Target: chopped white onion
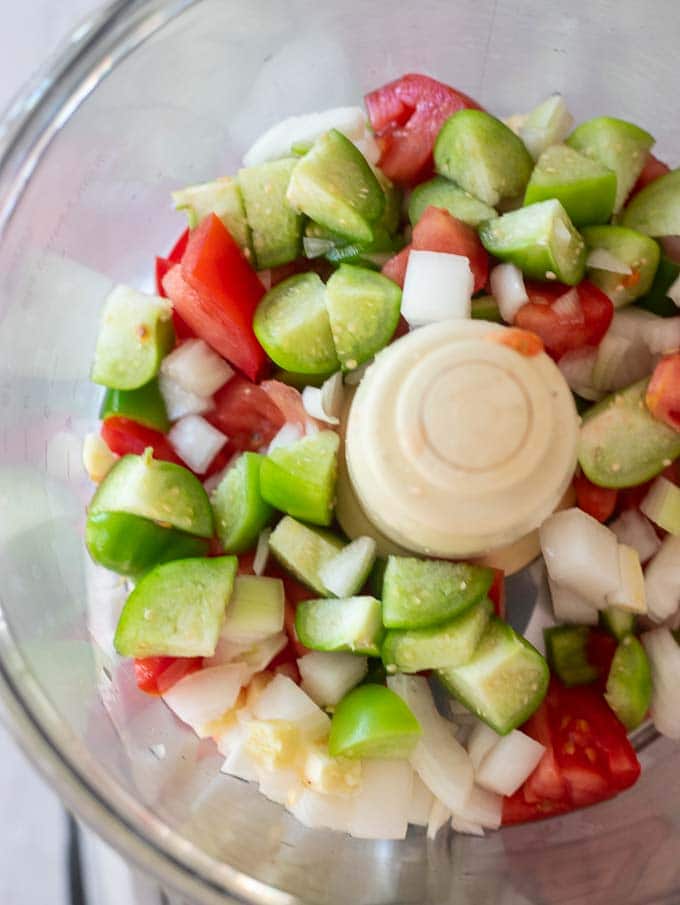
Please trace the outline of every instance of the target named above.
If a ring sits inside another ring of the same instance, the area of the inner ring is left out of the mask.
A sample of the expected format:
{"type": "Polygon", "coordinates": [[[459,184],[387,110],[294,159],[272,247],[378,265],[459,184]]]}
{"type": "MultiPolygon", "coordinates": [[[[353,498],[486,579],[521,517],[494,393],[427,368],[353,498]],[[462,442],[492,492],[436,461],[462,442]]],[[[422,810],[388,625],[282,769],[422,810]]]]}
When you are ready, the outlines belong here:
{"type": "Polygon", "coordinates": [[[351,835],[358,838],[377,839],[405,839],[408,827],[408,815],[411,797],[413,771],[407,760],[394,760],[367,759],[362,762],[362,783],[358,794],[354,797],[350,828],[351,835]]]}
{"type": "Polygon", "coordinates": [[[361,785],[362,773],[362,763],[359,759],[341,758],[332,757],[328,752],[327,744],[324,740],[317,746],[312,746],[306,755],[303,770],[303,780],[306,787],[325,794],[348,796],[355,795],[361,785]]]}
{"type": "Polygon", "coordinates": [[[180,458],[197,474],[203,474],[207,469],[217,454],[228,441],[228,437],[214,427],[200,415],[188,415],[176,422],[171,429],[167,436],[171,445],[180,458]]]}
{"type": "Polygon", "coordinates": [[[303,438],[303,431],[299,424],[290,422],[286,422],[272,439],[268,447],[268,454],[277,448],[282,447],[286,447],[294,444],[303,438]]]}
{"type": "Polygon", "coordinates": [[[401,313],[410,326],[418,326],[450,319],[470,318],[471,298],[474,286],[474,278],[467,258],[463,256],[429,251],[412,250],[410,254],[403,288],[401,313]]]}
{"type": "Polygon", "coordinates": [[[640,510],[655,524],[672,534],[678,534],[677,523],[680,519],[680,488],[661,475],[654,482],[640,504],[640,510]]]}
{"type": "Polygon", "coordinates": [[[321,391],[321,402],[323,410],[327,416],[332,417],[339,418],[341,414],[344,398],[343,376],[341,371],[337,371],[322,384],[321,391]]]}
{"type": "Polygon", "coordinates": [[[573,287],[557,298],[552,306],[552,311],[561,318],[572,323],[582,323],[584,319],[583,311],[580,304],[578,291],[573,287]]]}
{"type": "Polygon", "coordinates": [[[305,236],[303,239],[303,249],[305,257],[312,259],[322,256],[334,248],[336,244],[333,240],[319,237],[311,237],[305,236]]]}
{"type": "Polygon", "coordinates": [[[364,678],[368,670],[367,657],[357,656],[351,653],[312,651],[297,660],[304,690],[316,704],[323,708],[336,706],[342,698],[364,678]]]}
{"type": "Polygon", "coordinates": [[[622,610],[639,614],[643,614],[647,612],[644,578],[639,556],[635,548],[622,544],[618,544],[620,586],[615,591],[607,595],[607,604],[622,610]]]}
{"type": "Polygon", "coordinates": [[[662,734],[674,739],[680,739],[680,695],[677,691],[680,687],[680,648],[669,630],[665,628],[659,628],[642,634],[641,639],[650,661],[653,688],[651,707],[651,716],[656,729],[662,734]]]}
{"type": "Polygon", "coordinates": [[[84,437],[82,452],[83,465],[90,479],[95,483],[101,483],[118,459],[117,455],[112,452],[100,434],[89,433],[84,437]]]}
{"type": "Polygon", "coordinates": [[[569,589],[559,585],[550,578],[548,580],[555,618],[560,622],[573,624],[594,625],[598,624],[598,610],[582,597],[569,589]]]}
{"type": "Polygon", "coordinates": [[[607,332],[597,348],[597,353],[591,379],[592,385],[596,390],[607,392],[621,388],[616,378],[630,353],[633,345],[631,341],[624,337],[615,335],[607,332]]]}
{"type": "MultiPolygon", "coordinates": [[[[618,367],[609,369],[607,389],[612,391],[624,388],[649,374],[653,365],[653,359],[643,335],[643,325],[654,319],[654,315],[642,310],[629,307],[616,311],[601,347],[605,341],[611,341],[614,337],[629,342],[625,355],[619,356],[618,367]]],[[[602,362],[602,353],[598,357],[602,362]]]]}
{"type": "Polygon", "coordinates": [[[344,376],[344,384],[350,386],[357,386],[361,381],[365,373],[372,363],[372,360],[371,360],[348,372],[344,376]]]}
{"type": "Polygon", "coordinates": [[[260,720],[283,720],[298,724],[302,730],[315,737],[320,736],[329,731],[330,721],[328,717],[307,694],[286,676],[278,673],[261,694],[253,706],[253,715],[260,720]]]}
{"type": "Polygon", "coordinates": [[[552,145],[562,143],[573,127],[574,119],[567,107],[563,96],[559,94],[553,94],[535,108],[531,112],[520,118],[518,125],[519,134],[534,160],[538,159],[542,152],[552,145]]]}
{"type": "Polygon", "coordinates": [[[387,685],[404,700],[421,726],[422,734],[411,757],[411,764],[434,795],[452,811],[460,812],[467,800],[473,785],[473,768],[467,753],[454,737],[450,726],[437,711],[427,680],[423,677],[398,674],[388,678],[387,685]]]}
{"type": "Polygon", "coordinates": [[[435,800],[431,792],[423,782],[417,773],[414,770],[411,798],[408,814],[408,822],[413,825],[426,827],[428,825],[430,813],[435,800]]]}
{"type": "Polygon", "coordinates": [[[474,784],[464,805],[454,813],[454,817],[469,823],[489,829],[497,829],[501,826],[503,800],[502,796],[484,789],[474,784]]]}
{"type": "Polygon", "coordinates": [[[663,355],[680,350],[680,316],[667,318],[652,315],[642,326],[644,339],[652,355],[663,355]]]}
{"type": "Polygon", "coordinates": [[[495,266],[490,272],[490,283],[491,291],[498,305],[501,316],[506,323],[513,324],[518,310],[529,301],[522,272],[514,264],[505,263],[495,266]]]}
{"type": "Polygon", "coordinates": [[[672,300],[677,307],[680,307],[680,276],[679,274],[671,285],[666,291],[666,296],[672,300]]]}
{"type": "Polygon", "coordinates": [[[546,750],[544,746],[519,730],[514,730],[507,735],[498,739],[484,757],[475,772],[475,781],[479,786],[497,794],[507,796],[512,795],[533,772],[546,750]]]}
{"type": "Polygon", "coordinates": [[[255,575],[260,576],[264,573],[268,562],[270,549],[269,545],[269,541],[271,534],[271,529],[266,528],[259,535],[253,562],[253,571],[255,575]]]}
{"type": "Polygon", "coordinates": [[[501,736],[483,722],[478,721],[471,733],[468,739],[466,747],[474,770],[476,774],[481,764],[485,757],[499,740],[501,736]]]}
{"type": "Polygon", "coordinates": [[[233,642],[224,637],[220,638],[213,657],[203,659],[204,666],[213,666],[237,662],[243,665],[247,672],[246,682],[255,674],[265,669],[271,661],[287,644],[287,636],[285,631],[256,643],[247,644],[233,642]]]}
{"type": "Polygon", "coordinates": [[[256,763],[248,749],[248,731],[246,725],[241,725],[230,738],[230,749],[221,768],[221,772],[249,782],[258,780],[260,772],[256,763]]]}
{"type": "Polygon", "coordinates": [[[555,621],[553,610],[547,597],[543,592],[543,588],[539,586],[540,588],[536,601],[531,613],[528,623],[525,628],[523,634],[526,640],[544,656],[546,655],[545,638],[544,633],[546,629],[555,626],[555,621]]]}
{"type": "Polygon", "coordinates": [[[240,690],[246,678],[246,669],[240,662],[202,669],[183,678],[163,694],[163,700],[181,720],[189,725],[201,736],[207,735],[206,726],[221,717],[234,706],[240,690]]]}
{"type": "Polygon", "coordinates": [[[622,512],[616,520],[610,523],[609,527],[616,535],[620,543],[634,548],[638,553],[641,562],[644,563],[654,555],[661,545],[661,541],[655,531],[649,520],[636,509],[630,509],[622,512]]]}
{"type": "Polygon", "coordinates": [[[172,379],[184,389],[200,397],[210,397],[234,376],[234,369],[201,339],[187,339],[163,359],[161,366],[161,373],[172,379]]]}
{"type": "Polygon", "coordinates": [[[655,621],[659,622],[675,614],[680,604],[680,536],[668,535],[662,543],[658,551],[650,561],[645,570],[645,588],[648,611],[651,618],[655,621]]]}
{"type": "Polygon", "coordinates": [[[346,546],[335,555],[321,565],[318,571],[318,575],[326,590],[338,598],[345,598],[353,596],[359,592],[367,579],[376,556],[376,542],[372,537],[360,536],[346,546]]]}
{"type": "Polygon", "coordinates": [[[317,112],[288,117],[272,126],[257,139],[243,157],[244,166],[249,167],[288,156],[293,146],[310,144],[323,134],[331,129],[336,129],[352,140],[362,138],[366,132],[366,115],[360,107],[340,107],[317,112]]]}
{"type": "Polygon", "coordinates": [[[259,792],[275,803],[286,806],[294,801],[302,794],[303,788],[302,783],[296,771],[292,769],[272,770],[268,768],[259,768],[259,792]]]}
{"type": "Polygon", "coordinates": [[[200,396],[185,389],[172,378],[162,372],[159,376],[159,389],[164,401],[168,417],[172,422],[191,414],[203,414],[215,408],[213,398],[200,396]]]}
{"type": "Polygon", "coordinates": [[[467,835],[484,836],[484,828],[480,825],[464,819],[455,815],[451,815],[451,827],[455,832],[467,835]]]}
{"type": "Polygon", "coordinates": [[[435,839],[439,831],[451,818],[451,812],[442,802],[435,798],[433,801],[427,823],[427,838],[431,840],[435,839]]]}
{"type": "Polygon", "coordinates": [[[301,824],[312,829],[329,829],[341,832],[349,833],[351,828],[351,820],[354,807],[354,802],[352,798],[335,795],[322,794],[312,790],[305,788],[297,799],[287,805],[288,809],[301,824]]]}
{"type": "Polygon", "coordinates": [[[611,530],[577,507],[556,512],[544,522],[540,529],[541,545],[547,569],[553,581],[570,589],[599,609],[607,606],[606,595],[617,590],[620,582],[618,544],[617,538],[611,530]]]}
{"type": "Polygon", "coordinates": [[[324,410],[322,392],[321,388],[310,386],[305,386],[301,395],[303,405],[306,411],[311,417],[332,425],[336,425],[340,422],[337,416],[329,414],[324,410]]]}
{"type": "Polygon", "coordinates": [[[619,274],[628,275],[632,273],[630,266],[616,257],[613,253],[606,249],[602,248],[594,248],[588,255],[586,259],[586,267],[590,269],[597,269],[619,274]]]}
{"type": "Polygon", "coordinates": [[[592,401],[598,401],[605,395],[602,391],[595,389],[592,383],[593,371],[597,357],[597,347],[583,347],[578,349],[568,351],[559,359],[558,367],[570,388],[582,398],[592,401]]]}

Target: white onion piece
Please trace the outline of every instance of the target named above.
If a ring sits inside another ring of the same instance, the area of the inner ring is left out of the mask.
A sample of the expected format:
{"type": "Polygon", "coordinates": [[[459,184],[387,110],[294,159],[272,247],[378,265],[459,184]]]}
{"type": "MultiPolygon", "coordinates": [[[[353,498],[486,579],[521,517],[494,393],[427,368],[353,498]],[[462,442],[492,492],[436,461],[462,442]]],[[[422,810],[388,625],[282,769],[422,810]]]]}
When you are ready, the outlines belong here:
{"type": "Polygon", "coordinates": [[[370,130],[366,129],[362,136],[353,140],[353,143],[362,154],[369,164],[373,166],[377,165],[381,155],[380,147],[374,137],[370,130]]]}
{"type": "Polygon", "coordinates": [[[655,621],[659,622],[675,614],[680,604],[680,536],[668,535],[662,543],[659,549],[647,566],[644,573],[646,598],[649,615],[655,621]]]}
{"type": "Polygon", "coordinates": [[[285,631],[254,644],[249,644],[233,642],[224,637],[220,637],[214,656],[203,660],[204,666],[213,666],[237,662],[244,666],[246,670],[246,683],[255,674],[265,669],[271,661],[287,644],[287,636],[285,631]]]}
{"type": "Polygon", "coordinates": [[[344,376],[344,384],[350,386],[357,386],[361,381],[367,369],[372,364],[372,360],[371,360],[348,372],[344,376]]]}
{"type": "Polygon", "coordinates": [[[666,236],[659,239],[666,256],[676,263],[680,263],[680,236],[666,236]]]}
{"type": "Polygon", "coordinates": [[[664,627],[642,634],[641,639],[650,661],[653,688],[651,707],[651,716],[656,729],[662,734],[674,739],[680,739],[680,695],[677,691],[680,687],[680,648],[669,630],[664,627]]]}
{"type": "Polygon", "coordinates": [[[331,652],[313,651],[296,660],[301,676],[303,689],[315,703],[324,708],[336,706],[342,698],[364,678],[368,670],[368,658],[344,652],[331,652]]]}
{"type": "Polygon", "coordinates": [[[330,415],[324,410],[322,394],[321,388],[310,386],[305,386],[301,395],[303,405],[305,410],[311,417],[332,425],[337,425],[339,421],[338,417],[334,415],[330,415]]]}
{"type": "Polygon", "coordinates": [[[622,544],[618,544],[620,584],[617,590],[607,595],[607,604],[622,610],[639,614],[647,613],[645,586],[644,578],[639,556],[635,548],[622,544]]]}
{"type": "Polygon", "coordinates": [[[174,685],[163,695],[163,699],[169,708],[184,722],[191,726],[200,737],[206,734],[205,729],[206,725],[218,719],[234,706],[240,690],[246,678],[247,670],[240,662],[203,669],[186,676],[174,685]]]}
{"type": "Polygon", "coordinates": [[[631,306],[616,311],[606,335],[605,339],[616,337],[627,340],[629,344],[628,350],[616,369],[611,374],[609,380],[609,387],[613,390],[622,389],[626,387],[649,374],[653,366],[653,359],[643,335],[643,324],[653,321],[655,316],[646,311],[631,306]]]}
{"type": "Polygon", "coordinates": [[[431,792],[423,782],[417,773],[414,772],[411,798],[408,813],[408,822],[413,825],[425,827],[428,825],[430,813],[435,800],[431,792]]]}
{"type": "Polygon", "coordinates": [[[648,320],[642,326],[644,339],[652,355],[664,355],[680,349],[680,316],[665,318],[652,315],[652,319],[648,320]]]}
{"type": "Polygon", "coordinates": [[[467,835],[484,836],[484,828],[480,825],[464,819],[455,815],[451,815],[451,826],[454,831],[458,833],[467,835]]]}
{"type": "Polygon", "coordinates": [[[602,608],[606,606],[606,595],[615,591],[619,586],[619,559],[617,538],[611,530],[583,511],[575,507],[552,514],[540,527],[541,546],[549,575],[557,584],[562,585],[579,594],[595,607],[602,608]]]}
{"type": "Polygon", "coordinates": [[[573,323],[582,323],[584,318],[583,311],[580,304],[578,291],[573,287],[557,298],[552,306],[552,311],[560,317],[573,323]]]}
{"type": "Polygon", "coordinates": [[[680,307],[680,274],[671,285],[666,291],[667,297],[671,299],[677,307],[680,307]]]}
{"type": "Polygon", "coordinates": [[[440,801],[434,798],[427,824],[427,838],[431,840],[435,839],[439,831],[451,818],[451,811],[440,801]]]}
{"type": "Polygon", "coordinates": [[[98,484],[104,479],[119,457],[113,453],[101,436],[95,433],[89,433],[84,437],[82,452],[83,465],[91,481],[98,484]]]}
{"type": "Polygon", "coordinates": [[[237,730],[230,738],[230,749],[221,768],[221,772],[249,782],[258,780],[259,776],[258,767],[248,749],[248,731],[246,726],[239,726],[237,730]]]}
{"type": "Polygon", "coordinates": [[[321,402],[323,410],[327,416],[331,417],[339,418],[342,411],[344,396],[343,376],[341,371],[337,371],[322,384],[321,391],[321,402]]]}
{"type": "Polygon", "coordinates": [[[315,737],[329,732],[330,721],[328,717],[302,689],[286,676],[277,674],[261,694],[253,706],[253,715],[258,720],[285,720],[299,725],[302,730],[315,737]]]}
{"type": "Polygon", "coordinates": [[[329,829],[349,833],[351,828],[351,820],[354,807],[353,799],[342,796],[324,794],[305,788],[296,800],[287,804],[287,808],[300,823],[312,829],[329,829]]]}
{"type": "Polygon", "coordinates": [[[463,807],[454,812],[454,816],[469,823],[489,829],[497,829],[501,826],[503,800],[502,796],[474,785],[463,807]]]}
{"type": "Polygon", "coordinates": [[[587,625],[596,625],[598,621],[598,610],[576,593],[560,585],[548,578],[549,585],[555,618],[558,622],[587,625]]]}
{"type": "Polygon", "coordinates": [[[423,677],[398,674],[387,679],[387,685],[404,700],[421,726],[422,734],[410,759],[413,767],[436,798],[452,811],[460,812],[468,798],[473,784],[473,768],[466,751],[453,736],[450,725],[441,716],[436,709],[427,680],[423,677]]]}
{"type": "Polygon", "coordinates": [[[215,408],[213,398],[200,396],[185,389],[172,378],[162,372],[159,376],[159,389],[164,401],[168,417],[172,422],[191,414],[203,414],[215,408]]]}
{"type": "Polygon", "coordinates": [[[258,771],[259,791],[270,800],[285,806],[293,802],[302,794],[303,788],[301,780],[295,770],[291,769],[272,770],[268,768],[260,767],[258,771]]]}
{"type": "Polygon", "coordinates": [[[614,389],[621,389],[617,384],[616,377],[629,354],[632,348],[632,342],[625,337],[614,335],[607,332],[597,348],[597,353],[591,377],[592,386],[597,390],[608,392],[614,389]]]}
{"type": "Polygon", "coordinates": [[[486,756],[501,738],[501,736],[483,722],[479,721],[470,734],[466,747],[474,770],[476,774],[482,762],[486,756]]]}
{"type": "Polygon", "coordinates": [[[259,535],[252,567],[255,575],[260,576],[263,574],[267,566],[270,552],[269,541],[271,534],[271,529],[266,528],[259,535]]]}
{"type": "Polygon", "coordinates": [[[553,94],[535,108],[529,113],[517,118],[517,125],[518,133],[535,161],[545,149],[564,140],[573,127],[574,119],[567,107],[563,96],[559,94],[553,94]]]}
{"type": "Polygon", "coordinates": [[[227,442],[228,437],[215,428],[200,415],[188,415],[176,422],[171,429],[167,436],[169,442],[180,458],[197,474],[203,474],[208,468],[214,458],[227,442]]]}
{"type": "Polygon", "coordinates": [[[588,255],[586,259],[586,267],[590,269],[597,269],[619,274],[628,275],[632,273],[630,266],[616,257],[613,253],[606,249],[602,248],[594,248],[588,255]]]}
{"type": "Polygon", "coordinates": [[[641,563],[645,562],[655,554],[661,545],[661,541],[655,531],[649,520],[636,509],[630,509],[622,512],[616,520],[610,523],[609,527],[616,535],[620,543],[634,548],[638,553],[641,563]]]}
{"type": "Polygon", "coordinates": [[[496,265],[490,272],[490,283],[491,291],[498,305],[501,316],[506,323],[513,324],[518,310],[529,301],[522,272],[515,265],[508,263],[496,265]]]}
{"type": "Polygon", "coordinates": [[[565,353],[558,362],[558,367],[570,388],[582,398],[592,401],[598,401],[605,395],[602,391],[595,389],[592,383],[593,370],[597,357],[597,347],[583,347],[565,353]]]}
{"type": "Polygon", "coordinates": [[[411,797],[413,771],[407,760],[365,759],[362,764],[362,781],[360,790],[354,798],[350,827],[351,835],[358,838],[377,839],[405,839],[408,827],[408,815],[411,797]]]}
{"type": "Polygon", "coordinates": [[[474,286],[474,280],[467,257],[437,252],[412,250],[410,254],[403,288],[401,313],[411,327],[452,319],[470,318],[471,298],[474,286]]]}
{"type": "Polygon", "coordinates": [[[333,240],[319,237],[311,237],[305,236],[303,239],[303,249],[305,257],[312,259],[322,256],[334,248],[336,244],[333,240]]]}
{"type": "Polygon", "coordinates": [[[270,453],[277,448],[290,446],[298,442],[303,436],[303,432],[299,424],[290,422],[286,422],[272,439],[266,452],[270,453]]]}
{"type": "Polygon", "coordinates": [[[313,143],[320,136],[331,129],[336,129],[352,140],[362,138],[366,131],[366,115],[360,107],[341,107],[289,117],[277,123],[260,135],[243,157],[244,166],[249,167],[288,156],[293,146],[313,143]]]}
{"type": "Polygon", "coordinates": [[[678,502],[680,495],[680,489],[665,477],[659,476],[654,482],[640,504],[640,509],[654,524],[671,533],[679,533],[673,530],[675,521],[680,517],[680,506],[678,502]]]}
{"type": "Polygon", "coordinates": [[[234,369],[201,339],[187,339],[163,359],[161,366],[161,373],[172,379],[184,389],[200,397],[210,397],[234,376],[234,369]]]}
{"type": "Polygon", "coordinates": [[[322,564],[318,571],[318,575],[326,590],[336,597],[341,598],[351,597],[359,592],[367,579],[376,556],[376,542],[372,537],[360,536],[347,545],[334,556],[322,564]]]}
{"type": "Polygon", "coordinates": [[[475,774],[475,781],[479,786],[497,794],[511,796],[533,772],[546,750],[544,746],[519,730],[514,730],[507,735],[498,739],[484,757],[475,774]]]}

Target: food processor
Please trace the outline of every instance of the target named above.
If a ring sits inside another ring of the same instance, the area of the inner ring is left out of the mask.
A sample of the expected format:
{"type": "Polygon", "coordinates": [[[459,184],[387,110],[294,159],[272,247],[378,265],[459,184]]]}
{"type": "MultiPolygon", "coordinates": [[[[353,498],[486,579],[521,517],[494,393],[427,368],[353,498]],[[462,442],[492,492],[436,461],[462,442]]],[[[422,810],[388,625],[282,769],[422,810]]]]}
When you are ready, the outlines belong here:
{"type": "MultiPolygon", "coordinates": [[[[673,165],[680,159],[676,64],[680,17],[676,0],[607,0],[561,3],[554,0],[422,0],[417,4],[252,0],[116,0],[88,19],[16,99],[0,123],[0,689],[11,728],[26,751],[74,812],[136,867],[191,904],[303,905],[636,905],[680,902],[680,749],[646,728],[635,737],[644,771],[638,785],[614,800],[562,817],[473,838],[444,831],[433,840],[414,828],[402,842],[365,841],[326,831],[310,831],[248,784],[221,774],[217,750],[182,727],[160,701],[138,694],[129,668],[110,657],[111,615],[125,594],[124,585],[92,569],[82,546],[84,511],[91,489],[81,463],[81,439],[96,423],[100,391],[87,380],[101,303],[115,282],[153,291],[153,255],[166,253],[185,225],[168,200],[171,189],[234,172],[248,146],[266,127],[285,116],[358,102],[366,91],[409,71],[428,73],[463,90],[500,117],[529,109],[553,91],[564,92],[576,120],[605,113],[635,121],[656,135],[656,154],[673,165]]],[[[509,608],[518,627],[540,630],[545,594],[540,564],[533,564],[508,580],[509,608]]]]}

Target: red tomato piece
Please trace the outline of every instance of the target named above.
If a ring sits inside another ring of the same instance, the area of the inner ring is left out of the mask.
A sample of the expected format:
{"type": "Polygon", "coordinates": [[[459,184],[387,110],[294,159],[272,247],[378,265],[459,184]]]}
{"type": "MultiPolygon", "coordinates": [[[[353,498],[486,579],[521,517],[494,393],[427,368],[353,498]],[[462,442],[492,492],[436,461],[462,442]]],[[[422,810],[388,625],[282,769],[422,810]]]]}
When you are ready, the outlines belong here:
{"type": "Polygon", "coordinates": [[[268,444],[285,422],[285,417],[266,391],[256,384],[252,383],[239,375],[236,375],[214,395],[215,409],[206,416],[211,423],[228,436],[230,453],[241,451],[255,451],[268,444]]]}
{"type": "Polygon", "coordinates": [[[645,399],[647,406],[653,417],[663,422],[676,431],[680,431],[680,351],[665,357],[656,365],[647,389],[645,399]]]}
{"type": "Polygon", "coordinates": [[[611,300],[599,289],[585,280],[576,287],[576,304],[573,310],[554,310],[555,303],[572,288],[556,283],[543,283],[527,281],[526,286],[530,301],[518,310],[515,320],[515,326],[534,332],[541,338],[548,353],[557,360],[567,352],[585,346],[597,346],[610,326],[614,310],[611,300]]]}
{"type": "Polygon", "coordinates": [[[111,450],[119,456],[130,454],[140,455],[150,446],[153,450],[153,456],[157,459],[183,465],[185,464],[177,455],[170,444],[162,433],[143,426],[128,418],[114,416],[106,419],[101,425],[101,436],[111,450]]]}
{"type": "Polygon", "coordinates": [[[254,312],[265,291],[256,274],[219,218],[211,214],[192,232],[181,262],[166,274],[163,280],[163,288],[182,318],[194,332],[251,379],[256,380],[266,368],[267,359],[253,332],[252,323],[254,312]]]}
{"type": "Polygon", "coordinates": [[[371,125],[376,133],[382,151],[380,161],[381,168],[391,180],[401,183],[411,183],[427,176],[432,170],[432,153],[435,140],[446,119],[454,113],[465,108],[481,109],[476,101],[451,87],[429,77],[418,74],[407,74],[365,95],[365,101],[371,125]]]}
{"type": "Polygon", "coordinates": [[[202,658],[147,657],[134,659],[134,669],[136,682],[139,689],[148,694],[156,696],[162,695],[182,678],[200,669],[202,664],[202,658]]]}
{"type": "Polygon", "coordinates": [[[592,685],[603,693],[604,693],[612,662],[618,643],[615,638],[606,632],[593,628],[588,632],[587,651],[587,660],[598,670],[598,678],[592,685]]]}
{"type": "MultiPolygon", "coordinates": [[[[186,229],[174,245],[167,258],[161,257],[156,257],[155,264],[155,281],[157,294],[162,297],[168,297],[163,287],[163,280],[174,265],[180,262],[189,239],[189,230],[186,229]]],[[[196,337],[194,333],[177,312],[173,310],[173,321],[176,338],[179,340],[196,337]]]]}
{"type": "Polygon", "coordinates": [[[494,577],[492,584],[487,594],[493,605],[496,616],[501,619],[505,619],[506,611],[506,597],[504,579],[504,571],[500,569],[493,567],[494,577]]]}
{"type": "Polygon", "coordinates": [[[424,212],[413,231],[411,244],[387,261],[382,270],[383,274],[398,283],[403,288],[409,252],[412,249],[460,255],[468,258],[474,278],[474,292],[484,287],[488,278],[488,255],[481,243],[475,230],[443,209],[429,206],[424,212]]]}
{"type": "Polygon", "coordinates": [[[628,202],[640,191],[652,182],[671,171],[669,166],[661,161],[650,153],[648,157],[645,165],[628,197],[628,202]]]}
{"type": "Polygon", "coordinates": [[[579,508],[601,522],[606,522],[613,514],[616,508],[618,497],[618,490],[605,488],[593,484],[584,474],[580,473],[574,476],[573,485],[576,496],[576,501],[579,508]]]}

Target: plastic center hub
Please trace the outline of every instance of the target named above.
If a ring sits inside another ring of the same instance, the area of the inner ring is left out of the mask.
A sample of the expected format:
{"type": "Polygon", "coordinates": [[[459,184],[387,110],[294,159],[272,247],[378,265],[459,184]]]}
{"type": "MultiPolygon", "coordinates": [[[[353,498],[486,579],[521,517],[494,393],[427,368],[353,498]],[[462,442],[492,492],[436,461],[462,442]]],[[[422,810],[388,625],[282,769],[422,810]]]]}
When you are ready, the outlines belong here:
{"type": "Polygon", "coordinates": [[[353,487],[368,518],[395,543],[421,553],[450,557],[476,556],[513,541],[537,527],[557,505],[571,479],[575,465],[579,422],[570,392],[559,370],[545,354],[528,358],[486,337],[507,328],[481,321],[452,321],[418,329],[381,352],[368,370],[353,400],[346,430],[346,462],[353,487]]]}

